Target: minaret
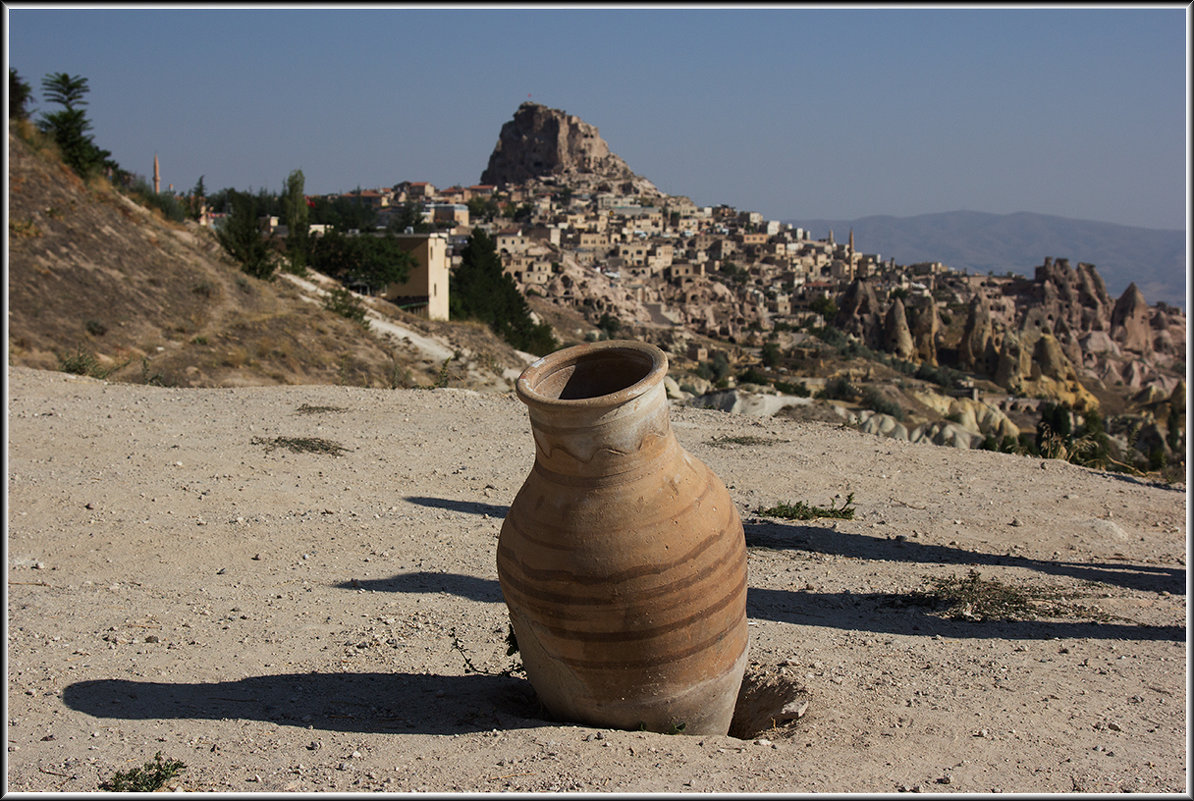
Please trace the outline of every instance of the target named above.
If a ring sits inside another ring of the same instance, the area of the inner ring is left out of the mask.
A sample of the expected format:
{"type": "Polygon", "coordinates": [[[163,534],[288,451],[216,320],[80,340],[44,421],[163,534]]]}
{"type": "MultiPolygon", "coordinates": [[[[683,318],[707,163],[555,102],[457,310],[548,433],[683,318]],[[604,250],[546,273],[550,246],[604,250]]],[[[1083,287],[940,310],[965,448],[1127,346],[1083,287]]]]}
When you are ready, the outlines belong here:
{"type": "Polygon", "coordinates": [[[154,161],[154,190],[155,194],[160,194],[160,178],[159,163],[157,154],[155,152],[154,161]]]}
{"type": "Polygon", "coordinates": [[[847,258],[848,260],[848,267],[851,279],[856,278],[856,263],[857,263],[854,244],[854,235],[852,227],[849,230],[847,258]]]}

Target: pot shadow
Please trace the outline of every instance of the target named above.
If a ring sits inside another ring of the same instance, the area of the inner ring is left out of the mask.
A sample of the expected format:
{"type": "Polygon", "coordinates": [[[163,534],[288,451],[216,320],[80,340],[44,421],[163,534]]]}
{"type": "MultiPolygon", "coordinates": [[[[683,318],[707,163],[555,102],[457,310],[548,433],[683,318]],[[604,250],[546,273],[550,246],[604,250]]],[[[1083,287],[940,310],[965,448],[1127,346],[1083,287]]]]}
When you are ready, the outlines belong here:
{"type": "Polygon", "coordinates": [[[403,499],[417,505],[479,515],[485,514],[498,519],[504,519],[508,512],[509,506],[483,503],[472,501],[467,501],[421,496],[408,496],[403,499]]]}
{"type": "Polygon", "coordinates": [[[527,680],[504,675],[474,674],[455,676],[395,672],[391,673],[299,673],[253,676],[237,680],[203,683],[180,683],[111,679],[89,680],[68,685],[63,692],[63,700],[69,708],[100,718],[132,720],[143,719],[251,719],[283,725],[344,732],[448,734],[551,725],[539,717],[539,704],[527,680]]]}
{"type": "MultiPolygon", "coordinates": [[[[1098,622],[984,621],[958,621],[938,617],[913,603],[911,594],[885,593],[822,593],[749,587],[747,595],[748,618],[862,631],[930,636],[938,634],[958,638],[1001,637],[1011,639],[1047,639],[1055,637],[1075,637],[1096,639],[1185,640],[1185,628],[1098,622]]],[[[363,588],[389,592],[446,592],[482,602],[501,603],[504,599],[497,581],[458,574],[423,571],[380,580],[348,582],[336,585],[347,590],[363,588]]]]}
{"type": "Polygon", "coordinates": [[[1160,626],[1075,620],[1070,621],[956,620],[932,615],[928,607],[916,604],[908,594],[886,593],[819,593],[811,591],[765,589],[750,587],[747,596],[747,617],[803,625],[888,634],[947,637],[957,639],[995,638],[1010,639],[1070,639],[1163,640],[1186,642],[1185,626],[1160,626]]]}
{"type": "Polygon", "coordinates": [[[497,581],[462,574],[430,571],[419,571],[409,573],[397,574],[389,578],[381,579],[355,579],[334,585],[342,589],[364,589],[381,592],[424,593],[443,592],[484,603],[502,603],[504,599],[497,581]]]}
{"type": "Polygon", "coordinates": [[[1134,590],[1159,593],[1166,591],[1176,595],[1185,595],[1186,569],[1124,563],[1089,563],[1045,560],[972,551],[950,546],[930,545],[899,539],[884,539],[858,534],[848,534],[828,527],[806,526],[756,520],[743,525],[748,547],[797,550],[865,559],[917,563],[984,565],[1027,568],[1044,573],[1117,586],[1134,590]]]}

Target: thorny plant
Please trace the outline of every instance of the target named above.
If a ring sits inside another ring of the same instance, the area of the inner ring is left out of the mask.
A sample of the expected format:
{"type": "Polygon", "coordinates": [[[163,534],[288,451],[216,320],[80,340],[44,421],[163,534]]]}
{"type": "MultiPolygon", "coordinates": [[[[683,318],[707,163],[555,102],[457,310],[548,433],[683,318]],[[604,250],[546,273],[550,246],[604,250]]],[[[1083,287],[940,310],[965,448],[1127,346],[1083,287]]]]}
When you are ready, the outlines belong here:
{"type": "Polygon", "coordinates": [[[1070,602],[1067,598],[1082,594],[1073,590],[1044,587],[1015,587],[995,579],[983,580],[977,570],[970,569],[966,576],[928,577],[929,589],[912,593],[909,599],[910,603],[938,608],[943,618],[978,621],[987,620],[1028,620],[1069,617],[1101,621],[1113,620],[1112,616],[1098,609],[1070,602]]]}
{"type": "Polygon", "coordinates": [[[708,441],[707,444],[717,447],[727,447],[733,445],[770,445],[779,442],[779,440],[772,438],[749,435],[742,435],[740,436],[730,436],[716,437],[708,441]]]}
{"type": "Polygon", "coordinates": [[[795,520],[810,520],[820,518],[853,519],[855,510],[852,505],[854,497],[854,493],[849,493],[840,507],[836,507],[832,499],[829,508],[811,506],[803,501],[798,501],[794,504],[782,503],[766,509],[760,508],[755,510],[755,514],[767,517],[774,517],[795,520]]]}
{"type": "Polygon", "coordinates": [[[317,453],[328,453],[337,456],[350,449],[326,439],[310,437],[286,437],[281,436],[271,439],[256,437],[251,440],[252,443],[266,446],[267,454],[279,448],[284,447],[296,453],[308,452],[317,453]]]}
{"type": "Polygon", "coordinates": [[[296,413],[303,414],[312,414],[328,412],[342,412],[347,410],[343,407],[329,406],[318,406],[305,403],[296,409],[296,413]]]}
{"type": "Polygon", "coordinates": [[[155,754],[153,761],[147,762],[141,767],[117,772],[111,779],[101,783],[98,789],[114,792],[153,792],[159,790],[180,771],[185,768],[184,763],[178,760],[163,761],[161,751],[155,754]]]}

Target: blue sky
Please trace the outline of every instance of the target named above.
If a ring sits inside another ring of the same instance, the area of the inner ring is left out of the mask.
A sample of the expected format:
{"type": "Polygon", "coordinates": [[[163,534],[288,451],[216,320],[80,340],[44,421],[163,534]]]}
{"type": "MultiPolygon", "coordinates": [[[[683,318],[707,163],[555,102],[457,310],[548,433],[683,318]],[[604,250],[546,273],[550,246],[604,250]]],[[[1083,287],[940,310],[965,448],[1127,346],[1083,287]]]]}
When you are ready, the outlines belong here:
{"type": "Polygon", "coordinates": [[[1188,176],[1187,11],[1183,6],[1015,8],[689,7],[372,7],[65,9],[14,3],[7,7],[8,62],[34,90],[34,114],[55,108],[42,100],[41,78],[56,71],[87,77],[94,137],[125,169],[150,177],[157,152],[164,183],[188,190],[202,174],[207,188],[280,189],[290,170],[303,169],[309,194],[424,180],[439,186],[477,183],[503,125],[527,99],[567,111],[596,126],[615,153],[665,192],[761,212],[770,219],[905,216],[962,209],[995,213],[1026,211],[1155,228],[1185,229],[1188,176]]]}

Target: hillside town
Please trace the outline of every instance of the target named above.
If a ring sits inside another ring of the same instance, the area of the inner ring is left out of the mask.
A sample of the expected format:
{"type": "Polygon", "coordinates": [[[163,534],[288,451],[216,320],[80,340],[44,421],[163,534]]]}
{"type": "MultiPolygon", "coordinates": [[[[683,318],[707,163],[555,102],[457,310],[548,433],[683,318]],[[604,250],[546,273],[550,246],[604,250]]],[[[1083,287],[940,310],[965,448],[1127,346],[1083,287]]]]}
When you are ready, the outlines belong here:
{"type": "MultiPolygon", "coordinates": [[[[968,414],[993,418],[991,425],[943,432],[926,426],[933,413],[927,410],[918,435],[971,448],[981,438],[1016,439],[1046,401],[1083,413],[1116,414],[1162,403],[1165,422],[1135,444],[1177,457],[1179,439],[1167,409],[1184,408],[1185,314],[1163,303],[1150,306],[1134,283],[1114,300],[1093,265],[1045,255],[1030,279],[1013,273],[977,275],[937,262],[901,264],[857,245],[853,232],[814,232],[727,205],[699,206],[686,197],[665,194],[611,152],[594,127],[561,111],[527,102],[504,127],[479,184],[441,188],[422,180],[323,197],[367,206],[376,232],[394,235],[418,264],[406,282],[387,285],[380,296],[432,320],[448,320],[450,277],[474,231],[485,230],[521,293],[583,316],[585,327],[568,332],[575,339],[629,334],[664,346],[688,378],[674,395],[714,405],[739,404],[710,394],[746,383],[767,394],[823,389],[828,378],[870,382],[875,360],[955,372],[946,389],[984,406],[968,414]],[[818,333],[840,332],[852,353],[872,356],[855,365],[837,365],[818,373],[818,333]],[[730,367],[717,376],[701,371],[715,356],[730,367]]],[[[897,407],[909,408],[906,395],[852,418],[888,435],[909,436],[897,407]]],[[[279,238],[287,233],[276,217],[263,220],[264,229],[279,238]]],[[[935,414],[968,417],[947,404],[935,414]]]]}

